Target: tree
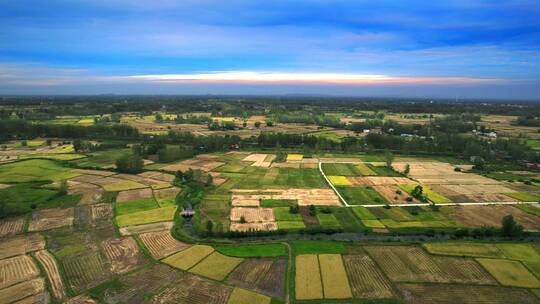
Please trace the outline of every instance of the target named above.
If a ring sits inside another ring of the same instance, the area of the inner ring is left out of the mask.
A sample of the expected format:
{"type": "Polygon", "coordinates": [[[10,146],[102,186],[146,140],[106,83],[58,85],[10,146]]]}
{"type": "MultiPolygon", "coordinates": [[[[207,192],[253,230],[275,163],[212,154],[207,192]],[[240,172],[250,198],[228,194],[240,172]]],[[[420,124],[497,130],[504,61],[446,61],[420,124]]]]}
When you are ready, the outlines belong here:
{"type": "Polygon", "coordinates": [[[240,223],[242,224],[246,223],[246,220],[244,216],[241,216],[240,219],[240,223]]]}
{"type": "Polygon", "coordinates": [[[207,177],[206,181],[206,185],[209,186],[213,184],[213,178],[211,174],[208,174],[207,177]]]}
{"type": "Polygon", "coordinates": [[[316,215],[316,211],[317,211],[314,205],[310,205],[309,208],[309,213],[311,216],[315,216],[316,215]]]}
{"type": "Polygon", "coordinates": [[[299,212],[299,206],[297,203],[289,207],[289,213],[294,214],[300,213],[299,212]]]}
{"type": "Polygon", "coordinates": [[[389,168],[393,167],[392,166],[393,160],[394,160],[394,156],[391,152],[387,151],[386,153],[385,151],[385,158],[386,166],[389,168]]]}
{"type": "Polygon", "coordinates": [[[256,128],[260,128],[261,124],[262,123],[258,121],[254,123],[254,125],[256,128]]]}
{"type": "Polygon", "coordinates": [[[411,196],[418,199],[422,199],[423,197],[423,187],[421,185],[417,185],[413,190],[411,193],[411,196]]]}
{"type": "Polygon", "coordinates": [[[518,224],[515,220],[514,221],[513,215],[509,214],[504,217],[503,217],[502,221],[501,234],[504,236],[511,237],[520,236],[523,232],[523,226],[518,224]]]}
{"type": "Polygon", "coordinates": [[[58,195],[60,196],[65,195],[68,193],[68,185],[67,180],[62,180],[60,183],[58,191],[58,195]]]}
{"type": "Polygon", "coordinates": [[[408,164],[406,164],[405,169],[403,173],[406,175],[408,175],[410,172],[410,165],[408,164]]]}
{"type": "Polygon", "coordinates": [[[210,220],[208,220],[206,224],[206,230],[208,235],[211,236],[213,233],[213,222],[210,220]]]}
{"type": "Polygon", "coordinates": [[[273,121],[269,120],[267,120],[266,123],[267,127],[272,127],[273,125],[273,121]]]}
{"type": "Polygon", "coordinates": [[[117,159],[116,162],[116,168],[118,172],[127,173],[137,173],[141,172],[144,164],[144,162],[141,156],[133,154],[124,154],[124,155],[117,159]]]}

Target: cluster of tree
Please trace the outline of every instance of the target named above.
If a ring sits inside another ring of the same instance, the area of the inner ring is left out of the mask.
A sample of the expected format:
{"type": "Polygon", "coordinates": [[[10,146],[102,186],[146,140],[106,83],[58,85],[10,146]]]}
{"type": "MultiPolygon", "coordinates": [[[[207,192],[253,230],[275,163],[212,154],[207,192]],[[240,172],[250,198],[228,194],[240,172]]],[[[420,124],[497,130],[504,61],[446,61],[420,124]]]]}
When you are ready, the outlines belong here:
{"type": "Polygon", "coordinates": [[[273,115],[275,121],[282,123],[296,123],[313,124],[330,127],[339,128],[343,127],[344,125],[337,116],[325,115],[324,113],[316,114],[306,111],[301,112],[283,113],[273,115]]]}
{"type": "Polygon", "coordinates": [[[224,121],[223,119],[220,123],[218,120],[215,120],[208,124],[208,129],[211,131],[233,130],[234,130],[238,128],[236,124],[232,121],[224,121]]]}
{"type": "Polygon", "coordinates": [[[134,154],[128,153],[130,154],[125,154],[118,158],[115,163],[116,165],[116,169],[118,172],[132,174],[136,174],[141,172],[143,168],[144,164],[144,162],[141,156],[134,154]]]}
{"type": "Polygon", "coordinates": [[[540,117],[532,115],[526,115],[528,116],[523,116],[518,118],[516,122],[518,125],[525,126],[536,127],[540,127],[540,117]]]}
{"type": "Polygon", "coordinates": [[[139,137],[138,130],[130,126],[121,124],[109,125],[94,125],[90,126],[68,125],[62,125],[34,123],[25,120],[15,119],[9,119],[5,120],[0,120],[0,141],[15,139],[29,139],[39,137],[68,138],[87,139],[113,139],[117,138],[126,139],[134,139],[139,137]]]}

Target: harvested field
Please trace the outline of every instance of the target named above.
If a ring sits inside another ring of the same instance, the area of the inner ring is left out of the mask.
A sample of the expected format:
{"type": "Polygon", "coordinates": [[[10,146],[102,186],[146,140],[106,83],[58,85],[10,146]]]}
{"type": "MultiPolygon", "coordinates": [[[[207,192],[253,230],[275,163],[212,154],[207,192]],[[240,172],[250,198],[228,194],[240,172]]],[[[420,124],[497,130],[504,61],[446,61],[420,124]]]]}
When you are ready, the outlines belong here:
{"type": "Polygon", "coordinates": [[[92,205],[92,216],[93,220],[106,220],[111,219],[113,214],[112,209],[112,205],[110,204],[104,203],[102,204],[96,204],[92,205]]]}
{"type": "Polygon", "coordinates": [[[117,198],[116,197],[116,202],[125,202],[147,198],[149,198],[153,197],[153,194],[152,189],[148,188],[143,188],[145,189],[140,189],[128,190],[119,192],[117,198]]]}
{"type": "Polygon", "coordinates": [[[519,209],[509,205],[492,205],[488,206],[460,206],[443,208],[447,213],[447,217],[467,227],[473,227],[492,226],[496,227],[500,226],[501,221],[503,217],[509,214],[512,214],[515,220],[527,230],[536,230],[540,229],[540,217],[527,213],[519,209]]]}
{"type": "Polygon", "coordinates": [[[69,299],[64,303],[69,304],[98,304],[98,302],[86,295],[83,294],[69,299]]]}
{"type": "Polygon", "coordinates": [[[47,275],[51,288],[53,295],[56,299],[63,299],[66,295],[65,287],[61,277],[57,262],[53,256],[46,250],[40,250],[33,254],[36,259],[40,262],[47,275]]]}
{"type": "Polygon", "coordinates": [[[28,235],[20,236],[7,239],[0,241],[0,259],[24,254],[35,251],[40,250],[45,248],[45,239],[41,235],[37,234],[30,234],[28,235]]]}
{"type": "Polygon", "coordinates": [[[294,161],[302,161],[303,159],[303,155],[301,154],[287,154],[287,162],[294,161]]]}
{"type": "Polygon", "coordinates": [[[231,257],[223,255],[216,250],[207,257],[192,268],[189,271],[196,274],[217,280],[221,281],[240,264],[244,260],[241,258],[231,257]]]}
{"type": "Polygon", "coordinates": [[[343,259],[353,294],[355,298],[392,298],[393,296],[392,288],[391,284],[374,262],[369,256],[343,256],[343,259]]]}
{"type": "Polygon", "coordinates": [[[346,177],[353,186],[367,186],[388,185],[414,184],[416,185],[417,183],[405,177],[396,177],[374,176],[367,176],[363,177],[346,177]]]}
{"type": "Polygon", "coordinates": [[[501,285],[516,287],[531,288],[540,288],[540,282],[521,262],[501,259],[477,258],[478,262],[494,276],[501,285]]]}
{"type": "Polygon", "coordinates": [[[84,228],[89,226],[92,222],[92,207],[89,205],[82,205],[74,207],[74,219],[73,223],[74,227],[79,228],[84,228]]]}
{"type": "Polygon", "coordinates": [[[150,178],[152,179],[170,183],[174,181],[175,177],[174,175],[165,173],[151,171],[147,171],[139,174],[137,175],[146,178],[150,178]]]}
{"type": "Polygon", "coordinates": [[[189,269],[206,257],[211,254],[214,250],[212,247],[204,245],[195,245],[168,257],[163,260],[163,262],[172,266],[183,270],[187,270],[189,269]]]}
{"type": "MultiPolygon", "coordinates": [[[[405,203],[410,203],[406,200],[409,196],[410,197],[406,192],[402,190],[396,185],[380,185],[376,186],[372,187],[387,200],[390,204],[405,203]]],[[[415,198],[411,203],[418,203],[418,202],[415,198]]]]}
{"type": "Polygon", "coordinates": [[[300,168],[302,164],[299,162],[274,162],[271,164],[271,168],[300,168]]]}
{"type": "Polygon", "coordinates": [[[151,232],[142,234],[139,236],[142,241],[153,257],[157,259],[161,259],[179,251],[183,250],[189,247],[190,245],[179,241],[172,237],[169,231],[165,231],[151,232]]]}
{"type": "Polygon", "coordinates": [[[311,189],[296,189],[293,188],[289,189],[264,189],[256,190],[232,189],[233,197],[232,206],[255,206],[255,202],[259,205],[259,199],[286,200],[297,200],[299,205],[303,206],[312,205],[330,205],[341,206],[339,199],[332,189],[319,189],[315,188],[311,189]]]}
{"type": "Polygon", "coordinates": [[[272,162],[275,157],[275,155],[271,154],[250,154],[241,161],[254,162],[250,165],[253,166],[258,167],[262,167],[269,168],[272,162]]]}
{"type": "MultiPolygon", "coordinates": [[[[46,292],[45,281],[41,278],[37,278],[32,280],[26,281],[0,290],[0,303],[14,303],[23,299],[37,295],[43,296],[43,303],[48,303],[48,299],[47,294],[40,295],[46,292]]],[[[40,296],[36,299],[39,300],[40,296]]]]}
{"type": "Polygon", "coordinates": [[[270,231],[277,230],[278,226],[276,222],[271,222],[249,223],[235,223],[231,222],[230,226],[230,230],[233,231],[245,232],[250,231],[270,231]]]}
{"type": "Polygon", "coordinates": [[[108,276],[108,272],[105,266],[105,262],[98,251],[86,251],[81,254],[62,259],[62,265],[70,285],[75,291],[80,291],[97,285],[105,280],[108,276]]]}
{"type": "Polygon", "coordinates": [[[464,256],[487,257],[502,257],[502,253],[500,249],[494,244],[485,244],[465,242],[461,243],[455,242],[445,242],[441,243],[427,243],[423,245],[430,253],[434,254],[449,255],[464,256]]]}
{"type": "Polygon", "coordinates": [[[243,217],[247,223],[258,222],[274,222],[275,220],[274,213],[272,208],[253,208],[235,207],[231,209],[230,221],[240,222],[242,217],[243,217]]]}
{"type": "Polygon", "coordinates": [[[423,282],[456,283],[495,284],[493,279],[475,260],[466,258],[437,257],[431,256],[420,248],[411,246],[369,246],[365,248],[372,257],[392,281],[401,282],[423,282]]]}
{"type": "Polygon", "coordinates": [[[430,304],[436,303],[443,304],[453,304],[457,303],[470,304],[477,304],[481,303],[490,304],[496,304],[519,303],[527,304],[538,303],[538,300],[530,293],[525,290],[521,289],[506,288],[494,286],[481,286],[459,285],[435,284],[424,285],[420,284],[399,284],[398,288],[403,295],[407,303],[430,304]]]}
{"type": "Polygon", "coordinates": [[[118,174],[116,177],[126,180],[128,180],[139,183],[144,185],[149,186],[155,189],[165,188],[170,186],[170,183],[152,179],[153,178],[145,178],[137,175],[127,174],[118,174]]]}
{"type": "Polygon", "coordinates": [[[63,209],[59,208],[54,208],[52,209],[45,209],[33,212],[28,229],[28,231],[41,231],[68,226],[70,226],[73,224],[74,216],[74,208],[67,208],[63,209]]]}
{"type": "Polygon", "coordinates": [[[321,270],[324,293],[324,298],[329,299],[342,299],[351,298],[352,296],[351,290],[341,255],[339,254],[321,254],[319,257],[320,270],[321,270]]]}
{"type": "Polygon", "coordinates": [[[22,233],[24,231],[24,227],[26,220],[24,217],[18,217],[16,218],[12,218],[2,219],[0,222],[0,238],[13,235],[22,233]]]}
{"type": "Polygon", "coordinates": [[[233,304],[270,304],[272,298],[245,289],[239,288],[235,288],[229,298],[228,303],[233,304]]]}
{"type": "Polygon", "coordinates": [[[124,273],[133,269],[143,264],[146,260],[135,241],[132,237],[122,237],[124,238],[111,239],[103,241],[101,244],[104,251],[111,264],[111,271],[117,274],[124,273]]]}
{"type": "Polygon", "coordinates": [[[176,171],[180,171],[184,172],[190,169],[195,170],[200,170],[208,172],[220,166],[226,164],[222,162],[209,160],[190,159],[186,160],[180,162],[176,164],[166,166],[160,169],[164,170],[176,172],[176,171]]]}
{"type": "Polygon", "coordinates": [[[168,231],[172,228],[173,224],[173,222],[160,222],[158,223],[144,224],[142,225],[130,226],[119,228],[119,231],[121,235],[130,235],[147,233],[151,232],[164,231],[168,231]]]}
{"type": "Polygon", "coordinates": [[[22,255],[0,260],[0,289],[10,286],[14,284],[28,280],[34,277],[39,276],[39,270],[35,264],[30,256],[26,255],[22,255]]]}
{"type": "Polygon", "coordinates": [[[283,258],[276,259],[266,258],[245,259],[228,277],[228,281],[234,285],[255,290],[273,297],[282,299],[284,296],[284,289],[287,260],[283,258]]]}
{"type": "Polygon", "coordinates": [[[109,183],[104,185],[103,188],[107,191],[111,192],[128,190],[139,189],[148,187],[146,185],[132,181],[128,180],[121,180],[121,179],[117,182],[109,183]]]}
{"type": "MultiPolygon", "coordinates": [[[[454,171],[454,166],[447,163],[437,162],[409,162],[410,170],[408,176],[425,184],[437,184],[446,185],[450,184],[459,185],[501,185],[501,183],[497,181],[477,174],[454,171]]],[[[397,162],[392,165],[396,170],[401,172],[404,170],[407,163],[397,163],[397,162]]]]}
{"type": "Polygon", "coordinates": [[[152,299],[151,303],[182,303],[205,304],[226,304],[231,293],[232,289],[226,285],[212,282],[202,279],[194,275],[188,274],[184,274],[181,278],[175,281],[175,283],[166,288],[152,299]]]}
{"type": "Polygon", "coordinates": [[[71,180],[67,182],[69,186],[68,194],[72,195],[75,194],[82,194],[82,197],[79,203],[82,204],[92,204],[96,203],[100,201],[103,195],[104,191],[101,187],[93,184],[81,182],[71,180]]]}
{"type": "Polygon", "coordinates": [[[300,255],[296,256],[295,290],[296,299],[300,300],[321,299],[323,298],[323,289],[319,267],[319,263],[317,255],[308,254],[310,255],[300,255]]]}

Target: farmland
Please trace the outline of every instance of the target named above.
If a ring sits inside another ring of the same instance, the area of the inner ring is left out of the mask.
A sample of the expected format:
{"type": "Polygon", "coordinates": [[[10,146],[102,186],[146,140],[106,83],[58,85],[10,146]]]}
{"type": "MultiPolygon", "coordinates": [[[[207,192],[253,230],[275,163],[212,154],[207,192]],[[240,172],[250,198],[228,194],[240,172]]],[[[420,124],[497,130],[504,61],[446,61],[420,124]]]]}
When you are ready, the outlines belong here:
{"type": "MultiPolygon", "coordinates": [[[[159,110],[165,121],[157,122],[154,115],[123,114],[120,120],[147,134],[111,139],[67,139],[34,138],[29,140],[9,139],[0,154],[0,297],[0,302],[75,303],[82,301],[101,303],[393,303],[469,303],[474,300],[490,303],[510,302],[539,303],[540,261],[538,242],[540,227],[538,170],[510,164],[484,163],[486,170],[465,156],[418,154],[375,148],[365,139],[372,136],[345,129],[279,122],[276,114],[246,116],[247,128],[211,131],[206,124],[175,123],[177,114],[159,110]],[[137,171],[125,172],[116,163],[123,155],[140,156],[143,166],[137,171]],[[314,137],[290,137],[299,144],[287,143],[289,133],[301,134],[306,131],[316,132],[314,137]],[[254,127],[254,122],[275,119],[276,125],[254,127]],[[168,130],[187,130],[198,133],[169,135],[168,130]],[[256,138],[264,130],[284,131],[281,135],[266,134],[256,138]],[[326,138],[311,147],[313,138],[326,138]],[[221,136],[239,133],[240,139],[221,136]],[[511,226],[504,228],[510,214],[511,226]],[[355,147],[368,147],[360,152],[355,147]]],[[[94,116],[74,116],[51,120],[55,128],[63,125],[96,126],[94,116]]],[[[243,123],[244,118],[215,113],[205,113],[221,123],[243,123]]],[[[370,113],[325,113],[342,121],[366,121],[357,117],[370,113]]],[[[386,114],[406,124],[430,124],[430,119],[405,118],[406,114],[386,114]]]]}

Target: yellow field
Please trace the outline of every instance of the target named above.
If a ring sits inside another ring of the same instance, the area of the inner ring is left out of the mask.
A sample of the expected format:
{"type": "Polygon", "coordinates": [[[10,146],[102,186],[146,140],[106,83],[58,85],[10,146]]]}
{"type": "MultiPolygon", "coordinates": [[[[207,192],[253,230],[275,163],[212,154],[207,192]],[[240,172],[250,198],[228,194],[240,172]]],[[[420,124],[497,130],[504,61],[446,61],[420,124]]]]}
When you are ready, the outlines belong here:
{"type": "Polygon", "coordinates": [[[377,220],[361,220],[361,221],[364,225],[365,226],[369,228],[386,228],[386,227],[381,221],[377,220]]]}
{"type": "Polygon", "coordinates": [[[500,249],[496,245],[492,244],[471,243],[463,242],[446,242],[442,243],[427,243],[423,245],[430,253],[434,254],[451,255],[463,256],[486,257],[502,257],[500,249]]]}
{"type": "Polygon", "coordinates": [[[139,225],[158,222],[171,221],[173,220],[176,209],[176,206],[165,206],[167,207],[158,208],[145,211],[136,212],[128,214],[121,215],[116,217],[117,226],[122,227],[134,225],[139,225]]]}
{"type": "Polygon", "coordinates": [[[323,299],[323,292],[321,280],[317,255],[300,255],[296,257],[296,266],[295,283],[296,299],[300,300],[319,299],[323,299]]]}
{"type": "Polygon", "coordinates": [[[218,252],[214,252],[203,260],[190,270],[190,272],[217,280],[222,280],[244,260],[241,258],[230,257],[223,255],[218,252]]]}
{"type": "Polygon", "coordinates": [[[229,297],[228,304],[268,304],[272,301],[270,297],[241,288],[235,288],[229,297]]]}
{"type": "Polygon", "coordinates": [[[322,275],[322,279],[324,290],[324,297],[328,299],[344,299],[353,297],[342,259],[341,254],[320,254],[319,259],[320,267],[322,275]]]}
{"type": "Polygon", "coordinates": [[[301,154],[287,154],[287,161],[301,161],[303,159],[303,155],[301,154]]]}
{"type": "Polygon", "coordinates": [[[359,173],[363,175],[364,176],[372,176],[377,175],[376,173],[364,164],[359,164],[355,166],[359,173]]]}
{"type": "Polygon", "coordinates": [[[164,259],[163,262],[179,269],[186,270],[192,267],[204,258],[211,254],[215,250],[211,247],[206,245],[195,245],[164,259]]]}
{"type": "Polygon", "coordinates": [[[328,176],[328,178],[333,185],[336,186],[350,186],[352,185],[350,181],[344,176],[328,176]]]}
{"type": "Polygon", "coordinates": [[[517,261],[498,259],[477,258],[478,262],[501,284],[507,286],[530,288],[540,288],[540,281],[532,274],[528,270],[524,265],[517,261]]]}

